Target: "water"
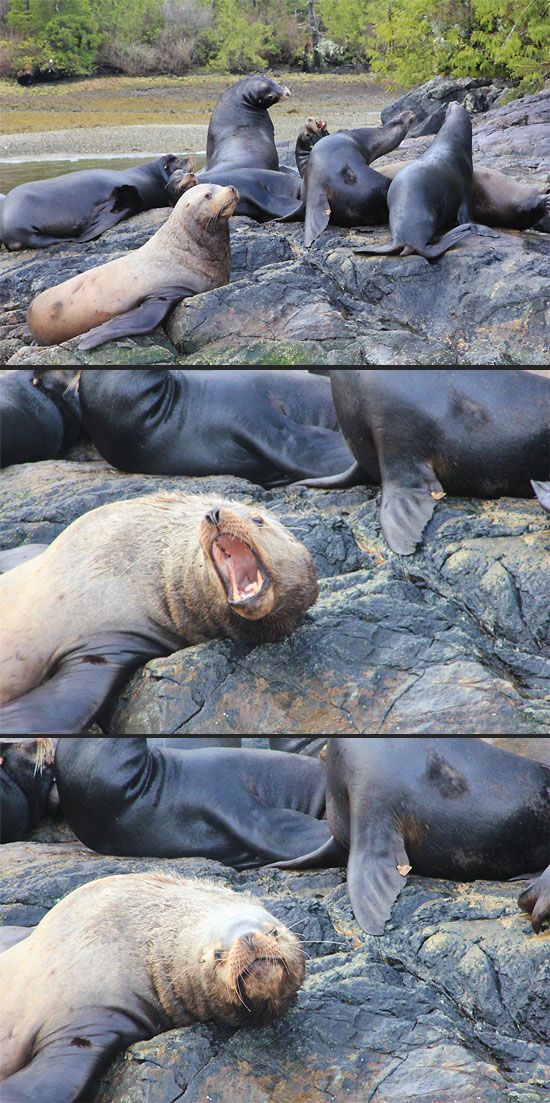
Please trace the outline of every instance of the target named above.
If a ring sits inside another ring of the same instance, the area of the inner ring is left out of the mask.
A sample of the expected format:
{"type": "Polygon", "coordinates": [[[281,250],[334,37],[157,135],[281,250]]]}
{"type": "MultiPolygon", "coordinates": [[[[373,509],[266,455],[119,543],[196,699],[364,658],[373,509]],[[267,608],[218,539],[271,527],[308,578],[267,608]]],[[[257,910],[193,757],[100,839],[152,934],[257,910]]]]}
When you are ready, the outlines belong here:
{"type": "MultiPolygon", "coordinates": [[[[30,160],[20,161],[0,162],[0,193],[7,193],[14,187],[25,182],[46,179],[85,169],[105,168],[111,170],[122,170],[142,164],[155,159],[154,157],[147,157],[141,156],[113,157],[85,157],[77,159],[30,160]]],[[[195,154],[197,172],[205,166],[205,154],[195,154]]]]}

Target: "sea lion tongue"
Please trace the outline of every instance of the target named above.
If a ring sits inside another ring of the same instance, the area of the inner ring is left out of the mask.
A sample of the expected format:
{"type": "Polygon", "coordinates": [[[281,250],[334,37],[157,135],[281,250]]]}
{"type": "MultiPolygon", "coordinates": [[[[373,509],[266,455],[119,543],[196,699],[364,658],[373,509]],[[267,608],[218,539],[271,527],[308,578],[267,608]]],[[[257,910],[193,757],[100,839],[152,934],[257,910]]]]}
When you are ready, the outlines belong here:
{"type": "Polygon", "coordinates": [[[237,537],[224,532],[212,543],[212,555],[228,594],[229,604],[236,604],[256,596],[262,589],[267,581],[262,574],[254,554],[249,546],[237,537]]]}

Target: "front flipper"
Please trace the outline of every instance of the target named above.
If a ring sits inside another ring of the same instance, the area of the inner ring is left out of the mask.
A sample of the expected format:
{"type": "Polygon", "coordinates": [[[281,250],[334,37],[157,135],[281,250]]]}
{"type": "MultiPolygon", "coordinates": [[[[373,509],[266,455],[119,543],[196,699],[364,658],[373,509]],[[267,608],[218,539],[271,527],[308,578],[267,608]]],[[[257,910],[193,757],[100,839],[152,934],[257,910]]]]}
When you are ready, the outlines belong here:
{"type": "Polygon", "coordinates": [[[306,212],[304,232],[304,245],[308,249],[311,245],[323,231],[329,223],[331,211],[328,194],[325,188],[319,188],[313,193],[312,189],[308,190],[306,201],[306,212]]]}
{"type": "Polygon", "coordinates": [[[123,220],[141,211],[142,205],[137,188],[131,185],[122,185],[114,188],[106,200],[95,205],[90,214],[86,227],[75,240],[79,242],[86,242],[94,239],[123,220]]]}
{"type": "Polygon", "coordinates": [[[550,481],[547,482],[543,481],[530,480],[536,496],[541,506],[546,512],[550,513],[550,481]]]}
{"type": "Polygon", "coordinates": [[[402,834],[391,824],[378,821],[374,824],[366,818],[362,809],[357,815],[352,816],[350,826],[351,830],[350,849],[347,872],[348,891],[354,915],[362,929],[368,934],[383,935],[385,923],[390,917],[392,907],[406,881],[407,872],[411,867],[405,848],[402,834]]]}
{"type": "Polygon", "coordinates": [[[131,310],[118,315],[85,333],[77,346],[79,350],[87,350],[119,337],[150,332],[163,320],[173,305],[185,297],[190,296],[196,293],[194,289],[187,286],[180,285],[159,290],[143,299],[139,305],[131,310]]]}
{"type": "Polygon", "coordinates": [[[73,1103],[77,1100],[85,1101],[91,1099],[93,1083],[117,1054],[136,1041],[152,1036],[154,1029],[149,1022],[114,1009],[106,1008],[89,1008],[86,1018],[75,1018],[70,1022],[48,1033],[47,1027],[43,1028],[44,1038],[38,1036],[30,1063],[0,1083],[0,1097],[3,1103],[73,1103]]]}
{"type": "MultiPolygon", "coordinates": [[[[0,930],[0,953],[1,953],[22,941],[33,933],[36,927],[8,926],[3,926],[0,930]]],[[[0,1089],[0,1100],[1,1098],[1,1087],[0,1089]]]]}
{"type": "Polygon", "coordinates": [[[421,539],[424,528],[432,515],[438,498],[443,497],[445,493],[429,464],[411,464],[401,479],[396,471],[388,475],[384,470],[384,464],[381,460],[382,478],[382,488],[380,512],[380,522],[383,534],[388,545],[396,554],[407,555],[413,554],[421,539]]]}
{"type": "Polygon", "coordinates": [[[533,928],[536,934],[540,932],[543,922],[550,919],[550,866],[521,893],[518,899],[519,907],[530,915],[533,928]]]}
{"type": "Polygon", "coordinates": [[[0,573],[5,573],[10,570],[19,565],[26,562],[40,554],[48,548],[49,544],[27,544],[18,547],[4,550],[0,554],[0,573]]]}
{"type": "Polygon", "coordinates": [[[50,677],[34,689],[0,707],[0,732],[4,735],[47,735],[53,733],[57,735],[79,733],[92,722],[108,699],[125,683],[136,668],[150,659],[168,653],[157,641],[137,633],[107,632],[80,641],[61,657],[50,677]]]}

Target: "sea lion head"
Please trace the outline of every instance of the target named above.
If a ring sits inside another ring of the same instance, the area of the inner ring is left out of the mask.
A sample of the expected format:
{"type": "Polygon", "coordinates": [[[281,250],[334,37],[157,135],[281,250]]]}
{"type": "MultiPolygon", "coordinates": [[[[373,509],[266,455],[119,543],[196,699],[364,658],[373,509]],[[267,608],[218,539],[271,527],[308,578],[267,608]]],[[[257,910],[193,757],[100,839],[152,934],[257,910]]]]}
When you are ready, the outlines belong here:
{"type": "Polygon", "coordinates": [[[228,219],[234,212],[238,202],[239,196],[237,189],[232,186],[223,187],[212,183],[204,183],[192,187],[179,199],[174,208],[182,222],[186,222],[191,218],[203,225],[210,226],[220,219],[228,219]]]}
{"type": "Polygon", "coordinates": [[[196,175],[191,171],[186,171],[183,169],[176,169],[170,173],[165,186],[165,191],[172,205],[175,205],[179,198],[187,191],[191,188],[197,186],[198,181],[196,175]]]}
{"type": "Polygon", "coordinates": [[[262,639],[273,639],[293,631],[301,621],[306,611],[318,596],[318,584],[315,568],[310,553],[279,521],[257,509],[234,503],[221,502],[205,512],[200,525],[200,539],[206,562],[232,613],[252,621],[263,619],[262,639]]]}
{"type": "Polygon", "coordinates": [[[270,78],[261,75],[257,75],[243,79],[247,82],[243,97],[245,102],[255,107],[267,109],[275,103],[284,98],[288,98],[291,94],[289,88],[278,83],[270,78]]]}
{"type": "Polygon", "coordinates": [[[210,1017],[222,1022],[257,1026],[266,1024],[284,1015],[305,978],[305,956],[298,939],[287,927],[261,907],[243,900],[242,909],[224,912],[203,931],[198,958],[202,986],[207,995],[210,1017]]]}

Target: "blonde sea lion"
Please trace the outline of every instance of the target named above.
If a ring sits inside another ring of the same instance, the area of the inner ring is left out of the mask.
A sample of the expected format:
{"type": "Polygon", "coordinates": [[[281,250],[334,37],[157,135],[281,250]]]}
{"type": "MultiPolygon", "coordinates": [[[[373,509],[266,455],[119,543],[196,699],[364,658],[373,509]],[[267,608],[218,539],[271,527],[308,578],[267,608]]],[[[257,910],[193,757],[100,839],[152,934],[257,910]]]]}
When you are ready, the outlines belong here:
{"type": "Polygon", "coordinates": [[[305,976],[304,954],[297,937],[247,892],[236,893],[209,880],[188,879],[160,872],[110,876],[85,884],[62,899],[27,937],[0,955],[0,1093],[3,1103],[68,1103],[88,1097],[94,1081],[117,1053],[139,1040],[149,1038],[170,1029],[210,1020],[235,1027],[265,1025],[285,1015],[305,976]]]}
{"type": "Polygon", "coordinates": [[[278,520],[257,508],[199,495],[159,494],[107,504],[84,514],[59,535],[46,551],[10,570],[0,578],[0,594],[3,606],[0,628],[0,648],[3,658],[0,692],[0,730],[5,734],[71,734],[79,731],[96,716],[108,695],[117,690],[137,666],[153,657],[168,654],[185,646],[220,636],[255,644],[292,633],[318,595],[318,582],[311,555],[278,520]]]}
{"type": "Polygon", "coordinates": [[[38,295],[28,307],[27,321],[33,337],[42,345],[57,344],[81,334],[85,335],[78,345],[79,349],[89,349],[117,337],[151,331],[182,298],[229,283],[231,261],[228,220],[235,209],[239,196],[235,188],[206,184],[192,188],[181,196],[164,225],[140,248],[105,264],[88,270],[38,295]]]}

